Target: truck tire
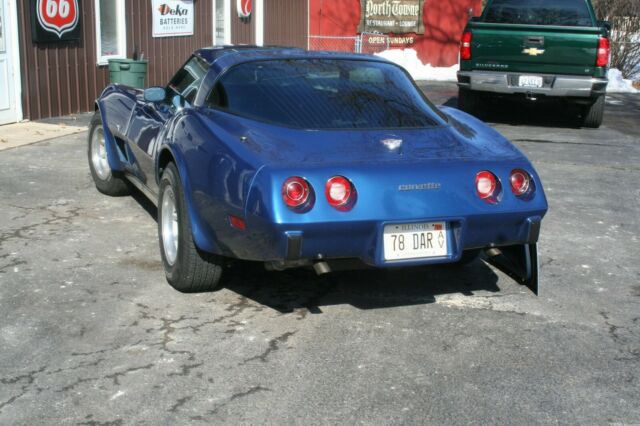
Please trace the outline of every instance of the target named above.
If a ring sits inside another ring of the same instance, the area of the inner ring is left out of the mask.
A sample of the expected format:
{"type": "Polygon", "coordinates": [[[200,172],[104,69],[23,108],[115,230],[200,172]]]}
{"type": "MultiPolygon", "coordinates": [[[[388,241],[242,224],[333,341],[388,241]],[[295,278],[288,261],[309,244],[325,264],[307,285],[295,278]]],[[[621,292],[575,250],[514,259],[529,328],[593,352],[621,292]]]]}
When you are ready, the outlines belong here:
{"type": "Polygon", "coordinates": [[[583,122],[583,127],[594,128],[599,128],[602,123],[603,119],[605,104],[605,95],[599,95],[593,103],[584,109],[583,122]]]}
{"type": "Polygon", "coordinates": [[[473,115],[477,114],[480,108],[481,102],[480,95],[476,92],[466,89],[459,89],[458,100],[458,109],[459,109],[473,115]]]}

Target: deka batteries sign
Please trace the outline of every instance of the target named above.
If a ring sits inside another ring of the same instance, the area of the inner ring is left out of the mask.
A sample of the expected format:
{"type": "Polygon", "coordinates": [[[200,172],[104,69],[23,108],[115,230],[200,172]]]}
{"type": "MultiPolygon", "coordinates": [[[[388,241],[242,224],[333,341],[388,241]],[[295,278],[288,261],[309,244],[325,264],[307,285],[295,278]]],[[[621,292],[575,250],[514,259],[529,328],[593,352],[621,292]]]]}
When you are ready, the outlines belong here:
{"type": "Polygon", "coordinates": [[[193,0],[152,0],[152,19],[153,23],[152,34],[154,38],[161,37],[188,36],[194,34],[194,13],[193,0]]]}
{"type": "Polygon", "coordinates": [[[80,22],[81,16],[80,7],[77,0],[31,0],[32,24],[32,37],[35,42],[42,43],[50,43],[71,41],[80,39],[80,22]]]}

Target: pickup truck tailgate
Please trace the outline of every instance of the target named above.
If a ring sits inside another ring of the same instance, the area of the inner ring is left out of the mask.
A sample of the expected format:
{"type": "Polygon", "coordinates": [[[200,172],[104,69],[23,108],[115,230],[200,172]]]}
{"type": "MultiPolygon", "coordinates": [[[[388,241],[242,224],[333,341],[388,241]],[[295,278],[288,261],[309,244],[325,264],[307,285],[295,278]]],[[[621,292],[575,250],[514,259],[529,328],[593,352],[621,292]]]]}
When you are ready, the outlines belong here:
{"type": "Polygon", "coordinates": [[[600,33],[600,29],[595,27],[575,27],[482,23],[478,22],[473,24],[472,57],[472,68],[477,69],[537,73],[547,73],[592,76],[595,69],[595,61],[600,33]]]}

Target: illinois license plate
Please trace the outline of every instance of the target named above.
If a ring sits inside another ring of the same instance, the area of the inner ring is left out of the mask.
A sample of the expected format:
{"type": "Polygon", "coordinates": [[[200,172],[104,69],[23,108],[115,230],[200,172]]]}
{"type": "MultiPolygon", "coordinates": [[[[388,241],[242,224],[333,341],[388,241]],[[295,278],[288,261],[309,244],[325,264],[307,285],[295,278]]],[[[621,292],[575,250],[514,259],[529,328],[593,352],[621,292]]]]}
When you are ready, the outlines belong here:
{"type": "Polygon", "coordinates": [[[519,76],[519,78],[518,83],[520,87],[535,88],[542,88],[543,86],[543,78],[539,76],[528,76],[522,75],[524,76],[519,76]]]}
{"type": "Polygon", "coordinates": [[[448,232],[446,222],[428,222],[424,223],[402,224],[385,225],[383,233],[384,255],[385,260],[395,260],[412,259],[447,256],[448,252],[448,232]]]}

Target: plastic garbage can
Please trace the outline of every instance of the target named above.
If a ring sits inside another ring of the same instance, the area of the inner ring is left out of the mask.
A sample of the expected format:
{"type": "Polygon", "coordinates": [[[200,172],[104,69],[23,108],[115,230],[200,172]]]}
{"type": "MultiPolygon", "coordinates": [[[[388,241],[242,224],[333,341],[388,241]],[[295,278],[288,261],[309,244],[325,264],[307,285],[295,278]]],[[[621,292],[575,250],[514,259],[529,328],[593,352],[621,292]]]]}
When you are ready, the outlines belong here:
{"type": "Polygon", "coordinates": [[[141,89],[145,88],[145,84],[147,71],[148,61],[146,60],[120,59],[109,59],[108,61],[110,81],[112,83],[118,83],[141,89]]]}

